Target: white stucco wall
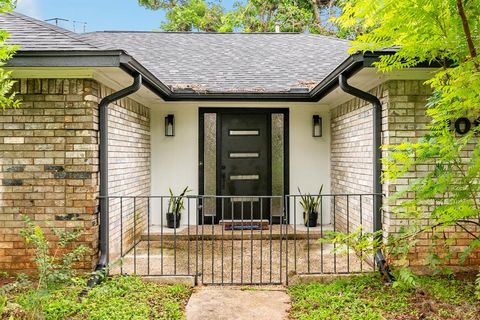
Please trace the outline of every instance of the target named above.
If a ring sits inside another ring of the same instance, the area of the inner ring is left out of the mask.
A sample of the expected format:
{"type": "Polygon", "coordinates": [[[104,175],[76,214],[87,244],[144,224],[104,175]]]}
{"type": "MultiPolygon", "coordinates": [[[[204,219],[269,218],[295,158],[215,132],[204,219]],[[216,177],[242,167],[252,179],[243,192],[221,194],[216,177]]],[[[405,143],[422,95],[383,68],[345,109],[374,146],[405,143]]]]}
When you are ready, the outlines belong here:
{"type": "MultiPolygon", "coordinates": [[[[187,185],[192,189],[191,195],[198,195],[198,119],[199,107],[216,107],[289,108],[290,112],[289,138],[290,172],[290,194],[298,194],[297,187],[298,185],[304,193],[317,193],[320,185],[324,184],[323,193],[330,193],[330,117],[328,107],[310,103],[294,103],[290,104],[278,103],[258,103],[254,104],[224,103],[201,104],[170,103],[151,109],[151,142],[152,152],[151,156],[152,174],[151,184],[152,196],[167,195],[169,186],[177,193],[187,185]],[[175,114],[175,137],[164,137],[164,119],[167,114],[175,114]],[[323,121],[323,137],[319,138],[312,137],[312,118],[313,114],[319,114],[323,121]]],[[[161,199],[154,199],[151,203],[151,220],[153,224],[160,224],[161,199]]],[[[195,201],[192,200],[190,206],[190,224],[196,224],[196,210],[195,201]]],[[[301,207],[297,204],[297,215],[296,220],[299,225],[303,221],[301,207]]],[[[329,201],[324,201],[324,213],[329,212],[329,201]]],[[[187,223],[186,209],[182,219],[182,225],[187,223]]],[[[163,204],[165,215],[168,199],[164,199],[163,204]]],[[[325,214],[324,223],[329,223],[329,215],[325,214]]],[[[166,223],[164,217],[162,222],[166,223]]]]}

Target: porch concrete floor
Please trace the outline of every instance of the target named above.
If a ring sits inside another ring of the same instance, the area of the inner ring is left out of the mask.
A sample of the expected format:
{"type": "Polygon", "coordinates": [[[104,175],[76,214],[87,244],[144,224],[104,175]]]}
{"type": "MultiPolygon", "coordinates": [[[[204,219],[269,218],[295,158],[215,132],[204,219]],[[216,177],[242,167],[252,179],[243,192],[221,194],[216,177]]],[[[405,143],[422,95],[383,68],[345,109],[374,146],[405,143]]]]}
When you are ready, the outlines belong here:
{"type": "Polygon", "coordinates": [[[352,273],[373,271],[372,265],[360,261],[352,251],[347,254],[335,253],[331,244],[320,244],[318,240],[288,239],[288,256],[287,253],[287,241],[263,239],[227,240],[202,240],[196,241],[181,240],[173,241],[142,241],[134,248],[124,255],[122,266],[114,266],[111,271],[114,275],[118,273],[148,275],[198,275],[198,282],[203,283],[219,284],[224,283],[232,284],[255,283],[284,283],[286,271],[290,274],[315,273],[352,273]]]}
{"type": "Polygon", "coordinates": [[[164,240],[174,240],[175,237],[178,240],[195,240],[197,236],[203,236],[204,241],[212,239],[219,240],[224,239],[234,239],[239,240],[252,238],[257,240],[264,239],[268,239],[279,240],[280,238],[299,239],[316,239],[321,238],[323,234],[329,231],[333,231],[333,226],[330,224],[326,224],[308,228],[303,225],[280,225],[276,224],[271,226],[264,230],[227,230],[221,225],[201,225],[181,226],[176,229],[165,227],[167,226],[153,225],[142,234],[142,240],[159,240],[163,237],[164,240]]]}

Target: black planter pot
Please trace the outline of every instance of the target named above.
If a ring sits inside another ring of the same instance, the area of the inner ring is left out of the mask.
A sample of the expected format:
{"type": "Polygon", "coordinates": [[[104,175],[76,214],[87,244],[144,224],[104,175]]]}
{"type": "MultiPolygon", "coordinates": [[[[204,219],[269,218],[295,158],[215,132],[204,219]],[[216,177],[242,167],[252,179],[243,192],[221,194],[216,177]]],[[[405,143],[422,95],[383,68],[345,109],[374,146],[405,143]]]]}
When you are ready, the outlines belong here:
{"type": "Polygon", "coordinates": [[[306,220],[306,215],[307,215],[304,211],[303,215],[304,219],[304,223],[306,227],[316,227],[317,225],[318,216],[318,212],[312,212],[308,214],[308,220],[306,220]]]}
{"type": "Polygon", "coordinates": [[[166,214],[167,222],[167,227],[170,228],[176,228],[180,227],[181,214],[174,215],[176,214],[170,212],[166,214]]]}

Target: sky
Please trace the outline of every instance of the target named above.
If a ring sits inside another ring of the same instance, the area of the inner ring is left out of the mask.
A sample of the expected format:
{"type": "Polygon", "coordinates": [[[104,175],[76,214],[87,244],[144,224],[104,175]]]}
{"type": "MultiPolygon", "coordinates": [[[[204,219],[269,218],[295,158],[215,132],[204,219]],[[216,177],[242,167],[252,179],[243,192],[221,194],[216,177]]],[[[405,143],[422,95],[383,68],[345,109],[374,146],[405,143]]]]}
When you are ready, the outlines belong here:
{"type": "MultiPolygon", "coordinates": [[[[151,31],[159,28],[161,22],[164,18],[164,12],[148,10],[138,4],[137,0],[18,0],[16,11],[40,20],[45,20],[53,18],[61,18],[69,20],[68,22],[60,21],[58,25],[73,31],[79,32],[83,32],[83,22],[86,22],[86,32],[111,30],[151,31]],[[75,24],[75,31],[73,25],[73,21],[81,21],[75,24]]],[[[230,7],[233,0],[222,1],[226,7],[230,7]]]]}

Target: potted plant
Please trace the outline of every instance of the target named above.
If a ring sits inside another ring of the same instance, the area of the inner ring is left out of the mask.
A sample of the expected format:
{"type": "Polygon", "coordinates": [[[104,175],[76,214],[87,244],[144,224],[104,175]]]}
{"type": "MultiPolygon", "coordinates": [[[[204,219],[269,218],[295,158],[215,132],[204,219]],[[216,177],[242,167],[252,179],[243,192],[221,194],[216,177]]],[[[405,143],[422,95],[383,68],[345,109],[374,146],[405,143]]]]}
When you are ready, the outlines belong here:
{"type": "Polygon", "coordinates": [[[166,215],[167,221],[167,228],[177,228],[180,226],[181,216],[182,211],[184,208],[184,199],[186,194],[190,191],[187,186],[179,196],[175,196],[171,188],[169,188],[170,196],[167,213],[166,215]]]}
{"type": "Polygon", "coordinates": [[[323,189],[323,185],[322,184],[319,190],[318,195],[314,196],[310,194],[302,194],[302,193],[299,187],[298,189],[301,198],[300,203],[304,211],[303,213],[304,223],[305,227],[316,227],[318,218],[318,208],[322,201],[321,193],[323,189]]]}

